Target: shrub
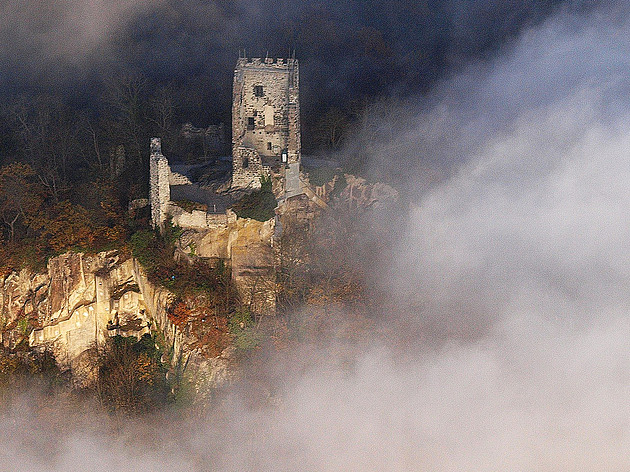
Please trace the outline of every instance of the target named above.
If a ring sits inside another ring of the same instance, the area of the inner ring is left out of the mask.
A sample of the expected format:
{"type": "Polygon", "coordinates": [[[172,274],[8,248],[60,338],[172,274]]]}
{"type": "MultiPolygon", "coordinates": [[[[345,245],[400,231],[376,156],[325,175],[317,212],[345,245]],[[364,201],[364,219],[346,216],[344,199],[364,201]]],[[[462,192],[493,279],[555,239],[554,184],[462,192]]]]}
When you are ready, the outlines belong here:
{"type": "Polygon", "coordinates": [[[189,213],[195,210],[206,211],[208,210],[208,206],[205,204],[195,202],[188,200],[181,200],[177,201],[172,202],[189,213]]]}
{"type": "Polygon", "coordinates": [[[342,175],[344,174],[340,169],[336,168],[328,167],[320,167],[316,168],[310,168],[307,170],[308,176],[310,183],[316,186],[321,186],[333,180],[335,176],[342,175]]]}
{"type": "Polygon", "coordinates": [[[46,388],[51,388],[62,385],[64,381],[64,377],[58,366],[54,356],[50,349],[45,349],[42,351],[31,351],[25,352],[11,351],[0,348],[0,390],[5,387],[15,386],[27,382],[34,383],[46,388]]]}
{"type": "Polygon", "coordinates": [[[259,221],[266,221],[274,217],[277,204],[275,197],[272,191],[272,183],[270,177],[261,176],[261,189],[243,197],[232,206],[232,210],[241,218],[250,218],[259,221]]]}
{"type": "Polygon", "coordinates": [[[164,405],[170,400],[169,394],[170,390],[166,378],[166,371],[160,360],[160,353],[153,338],[146,333],[139,341],[132,337],[116,336],[108,339],[98,353],[97,359],[98,373],[98,393],[103,404],[111,410],[124,410],[137,413],[154,409],[164,405]]]}
{"type": "Polygon", "coordinates": [[[250,312],[246,310],[242,310],[234,313],[229,320],[229,330],[234,339],[234,344],[236,348],[243,350],[248,350],[256,347],[262,342],[262,335],[256,327],[250,312]]]}
{"type": "Polygon", "coordinates": [[[171,303],[167,310],[167,315],[170,321],[177,326],[180,327],[186,324],[190,319],[192,315],[192,311],[189,309],[184,301],[180,299],[177,299],[171,303]]]}

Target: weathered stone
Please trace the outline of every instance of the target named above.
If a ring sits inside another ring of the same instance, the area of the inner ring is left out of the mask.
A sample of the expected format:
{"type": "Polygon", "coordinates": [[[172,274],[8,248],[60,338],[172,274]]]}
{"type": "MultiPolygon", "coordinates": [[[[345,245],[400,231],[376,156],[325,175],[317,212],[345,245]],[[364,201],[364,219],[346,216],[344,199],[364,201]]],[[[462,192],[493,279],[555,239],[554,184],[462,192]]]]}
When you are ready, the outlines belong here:
{"type": "Polygon", "coordinates": [[[42,327],[31,331],[29,342],[31,346],[52,346],[59,362],[68,366],[82,353],[104,342],[107,336],[115,334],[132,335],[138,337],[149,331],[148,318],[143,297],[139,291],[132,259],[120,261],[116,252],[87,256],[81,253],[68,253],[49,260],[47,276],[50,282],[48,286],[46,309],[39,312],[38,319],[42,327]],[[121,326],[131,328],[121,331],[121,326]]]}
{"type": "Polygon", "coordinates": [[[159,138],[152,138],[151,143],[150,170],[150,198],[152,222],[155,227],[162,228],[167,216],[167,206],[170,199],[170,187],[169,183],[170,169],[166,158],[161,151],[161,142],[159,138]]]}
{"type": "Polygon", "coordinates": [[[128,207],[128,211],[132,212],[133,211],[143,208],[149,205],[149,200],[144,198],[139,198],[141,199],[135,199],[129,202],[128,207]]]}
{"type": "Polygon", "coordinates": [[[233,163],[232,189],[260,188],[260,175],[271,175],[272,169],[283,174],[284,164],[299,164],[301,159],[301,138],[299,112],[299,68],[297,59],[279,60],[267,59],[263,62],[260,58],[249,59],[241,57],[237,63],[234,75],[233,92],[233,111],[232,115],[233,163]]]}

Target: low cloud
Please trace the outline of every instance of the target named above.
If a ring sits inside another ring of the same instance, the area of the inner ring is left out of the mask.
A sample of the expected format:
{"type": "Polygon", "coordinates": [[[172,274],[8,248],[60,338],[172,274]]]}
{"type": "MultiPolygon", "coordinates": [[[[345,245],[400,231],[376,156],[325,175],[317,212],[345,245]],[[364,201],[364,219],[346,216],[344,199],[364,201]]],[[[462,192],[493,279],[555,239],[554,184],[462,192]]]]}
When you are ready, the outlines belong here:
{"type": "Polygon", "coordinates": [[[384,346],[374,346],[340,369],[318,361],[283,378],[269,407],[249,408],[246,393],[229,395],[212,415],[202,420],[170,418],[127,424],[89,427],[82,423],[51,443],[33,443],[36,431],[17,411],[0,419],[0,464],[26,464],[21,470],[130,470],[283,470],[488,471],[627,470],[630,439],[630,354],[627,341],[630,330],[630,227],[627,216],[630,205],[630,81],[627,75],[630,47],[629,11],[611,4],[592,14],[562,14],[529,31],[499,57],[442,83],[432,96],[416,102],[422,110],[395,105],[407,122],[401,133],[394,125],[391,139],[378,144],[390,154],[380,155],[376,147],[369,150],[377,169],[407,164],[412,210],[396,244],[398,255],[381,281],[401,307],[395,318],[434,328],[436,340],[414,348],[408,357],[384,346]],[[419,191],[412,188],[422,168],[431,168],[439,161],[441,177],[419,191]],[[30,451],[50,448],[52,460],[42,460],[30,451]]]}
{"type": "Polygon", "coordinates": [[[6,0],[0,7],[0,38],[3,44],[2,59],[6,64],[21,68],[27,65],[32,73],[43,73],[47,70],[55,69],[56,64],[61,63],[69,66],[80,67],[85,66],[85,60],[96,60],[100,54],[107,55],[109,45],[137,15],[149,12],[163,4],[162,0],[153,0],[146,2],[137,2],[130,0],[103,1],[99,0],[56,2],[35,2],[27,0],[6,0]]]}

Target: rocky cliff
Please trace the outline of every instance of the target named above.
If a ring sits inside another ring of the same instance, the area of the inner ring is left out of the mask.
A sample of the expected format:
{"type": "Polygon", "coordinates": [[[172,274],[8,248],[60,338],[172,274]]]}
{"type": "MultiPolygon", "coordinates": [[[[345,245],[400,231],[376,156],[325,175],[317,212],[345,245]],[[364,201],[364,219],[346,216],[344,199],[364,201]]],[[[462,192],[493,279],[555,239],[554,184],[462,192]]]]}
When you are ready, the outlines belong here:
{"type": "Polygon", "coordinates": [[[196,256],[206,259],[220,259],[228,262],[232,270],[232,276],[240,295],[241,302],[253,312],[261,314],[275,314],[275,274],[273,240],[276,227],[273,219],[263,222],[247,218],[235,218],[226,224],[217,225],[213,228],[202,230],[187,229],[179,240],[179,248],[182,254],[189,256],[196,256]]]}
{"type": "Polygon", "coordinates": [[[29,342],[30,346],[49,345],[55,350],[59,362],[68,363],[82,352],[104,340],[106,336],[117,334],[141,336],[150,329],[150,315],[147,311],[143,294],[139,291],[138,272],[133,260],[113,251],[89,256],[81,253],[69,253],[50,259],[45,273],[33,273],[27,270],[11,274],[0,282],[0,294],[2,333],[2,342],[5,347],[11,348],[24,341],[23,337],[30,333],[29,342]]]}
{"type": "MultiPolygon", "coordinates": [[[[135,259],[127,257],[116,251],[93,254],[69,253],[50,259],[45,273],[34,273],[25,269],[18,273],[12,273],[0,282],[0,340],[5,348],[15,348],[27,344],[36,349],[46,346],[52,349],[60,366],[74,370],[81,369],[83,354],[105,342],[107,337],[118,335],[139,337],[148,332],[158,333],[163,341],[164,349],[163,362],[174,367],[179,362],[187,362],[190,356],[198,366],[205,363],[202,359],[195,360],[195,353],[187,348],[191,341],[184,330],[180,330],[168,320],[167,307],[172,295],[164,289],[151,284],[135,259]]],[[[224,372],[226,367],[218,360],[211,367],[224,372]]]]}

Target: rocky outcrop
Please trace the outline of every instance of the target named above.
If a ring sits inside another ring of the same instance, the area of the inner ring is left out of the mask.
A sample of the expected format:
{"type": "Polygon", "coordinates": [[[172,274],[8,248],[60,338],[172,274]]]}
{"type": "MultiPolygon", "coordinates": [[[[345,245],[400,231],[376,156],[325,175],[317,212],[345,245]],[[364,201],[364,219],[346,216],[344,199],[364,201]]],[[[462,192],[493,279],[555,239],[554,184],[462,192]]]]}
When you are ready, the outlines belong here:
{"type": "Polygon", "coordinates": [[[254,312],[264,314],[270,314],[275,312],[275,268],[274,264],[273,239],[275,228],[275,223],[273,219],[263,222],[242,218],[233,218],[227,224],[217,225],[213,228],[201,231],[189,230],[184,233],[180,239],[180,247],[183,252],[190,256],[227,261],[231,266],[233,279],[241,297],[241,301],[254,312]]]}
{"type": "Polygon", "coordinates": [[[133,260],[114,251],[92,255],[69,253],[50,259],[45,273],[34,273],[27,270],[9,275],[0,285],[0,294],[3,334],[2,342],[5,347],[14,348],[30,330],[29,343],[32,347],[49,346],[53,349],[60,363],[69,364],[83,352],[103,342],[106,337],[118,334],[138,337],[150,330],[151,314],[147,311],[144,297],[140,290],[136,266],[133,260]],[[15,329],[24,326],[23,330],[15,329]]]}
{"type": "Polygon", "coordinates": [[[49,260],[46,272],[42,274],[30,273],[25,270],[18,274],[12,274],[5,280],[1,291],[3,300],[2,309],[5,332],[12,335],[3,337],[3,342],[7,348],[20,341],[18,333],[11,329],[15,323],[25,323],[32,328],[29,338],[29,344],[34,347],[49,346],[53,349],[59,362],[68,365],[83,352],[103,342],[107,336],[118,334],[140,336],[150,330],[149,317],[136,278],[132,260],[121,256],[118,252],[112,251],[89,256],[81,253],[68,253],[49,260]]]}
{"type": "Polygon", "coordinates": [[[139,337],[148,332],[159,333],[164,351],[162,361],[180,376],[185,365],[184,373],[196,390],[203,391],[228,377],[229,352],[214,359],[208,359],[196,354],[192,347],[194,340],[185,329],[178,329],[168,318],[167,309],[173,297],[166,289],[151,284],[136,260],[112,251],[93,255],[69,253],[50,259],[46,272],[36,273],[26,270],[11,274],[0,282],[1,341],[5,348],[15,348],[18,344],[26,342],[34,349],[47,347],[52,349],[59,364],[64,368],[70,368],[80,384],[94,375],[90,370],[89,352],[105,341],[107,337],[118,335],[139,337]]]}

